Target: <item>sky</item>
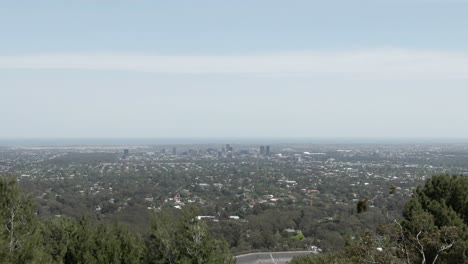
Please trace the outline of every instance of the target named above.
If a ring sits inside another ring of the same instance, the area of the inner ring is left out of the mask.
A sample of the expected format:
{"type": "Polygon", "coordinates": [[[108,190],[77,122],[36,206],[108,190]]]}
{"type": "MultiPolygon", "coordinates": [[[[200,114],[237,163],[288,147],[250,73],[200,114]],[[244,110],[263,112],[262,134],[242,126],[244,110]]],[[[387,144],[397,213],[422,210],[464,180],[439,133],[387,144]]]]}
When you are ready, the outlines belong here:
{"type": "Polygon", "coordinates": [[[316,1],[310,0],[249,0],[227,1],[212,0],[172,1],[155,0],[147,1],[90,0],[74,1],[18,1],[2,1],[0,10],[0,138],[208,138],[212,137],[269,138],[468,138],[468,15],[468,0],[345,0],[316,1]]]}

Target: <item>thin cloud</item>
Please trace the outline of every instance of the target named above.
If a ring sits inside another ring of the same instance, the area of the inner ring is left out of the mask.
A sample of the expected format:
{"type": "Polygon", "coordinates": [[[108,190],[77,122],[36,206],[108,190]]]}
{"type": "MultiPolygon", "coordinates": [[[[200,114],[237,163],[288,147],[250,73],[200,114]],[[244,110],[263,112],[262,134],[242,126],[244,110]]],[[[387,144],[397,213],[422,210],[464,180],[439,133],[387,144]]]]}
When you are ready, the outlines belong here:
{"type": "Polygon", "coordinates": [[[255,55],[224,55],[216,56],[212,55],[180,56],[129,54],[45,54],[13,56],[0,56],[0,69],[48,69],[106,71],[131,71],[164,74],[178,74],[215,75],[219,74],[236,75],[252,75],[283,76],[287,75],[310,76],[321,76],[380,79],[385,78],[424,79],[468,79],[468,54],[459,52],[451,52],[427,50],[384,49],[378,50],[371,50],[340,52],[301,52],[255,55]]]}

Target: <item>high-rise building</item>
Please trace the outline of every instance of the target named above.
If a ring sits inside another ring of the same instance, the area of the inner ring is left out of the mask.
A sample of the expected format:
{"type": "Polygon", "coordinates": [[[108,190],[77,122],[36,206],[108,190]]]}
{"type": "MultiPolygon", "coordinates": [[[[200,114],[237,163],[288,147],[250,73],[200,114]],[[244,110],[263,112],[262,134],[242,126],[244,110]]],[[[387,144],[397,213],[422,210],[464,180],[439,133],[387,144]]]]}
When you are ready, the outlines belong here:
{"type": "Polygon", "coordinates": [[[173,147],[172,150],[172,154],[175,155],[177,154],[176,147],[173,147]]]}
{"type": "Polygon", "coordinates": [[[260,146],[260,154],[261,156],[265,155],[265,146],[260,146]]]}
{"type": "Polygon", "coordinates": [[[123,154],[122,158],[125,159],[129,156],[129,149],[125,149],[123,150],[123,154]]]}
{"type": "Polygon", "coordinates": [[[193,149],[189,149],[188,152],[190,156],[196,156],[197,154],[197,150],[193,149]]]}
{"type": "Polygon", "coordinates": [[[270,147],[268,144],[265,148],[265,154],[266,156],[270,156],[270,147]]]}

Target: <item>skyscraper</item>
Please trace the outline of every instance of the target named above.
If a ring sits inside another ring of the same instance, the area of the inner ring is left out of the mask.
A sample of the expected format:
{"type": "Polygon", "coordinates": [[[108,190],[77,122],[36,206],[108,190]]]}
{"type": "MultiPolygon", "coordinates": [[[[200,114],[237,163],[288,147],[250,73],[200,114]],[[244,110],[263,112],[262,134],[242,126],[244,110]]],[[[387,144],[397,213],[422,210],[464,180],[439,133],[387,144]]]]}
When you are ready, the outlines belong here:
{"type": "Polygon", "coordinates": [[[265,146],[260,146],[260,154],[261,156],[265,155],[265,146]]]}
{"type": "Polygon", "coordinates": [[[265,154],[266,156],[270,156],[270,147],[268,144],[265,149],[265,154]]]}
{"type": "Polygon", "coordinates": [[[175,155],[177,154],[176,147],[173,147],[172,150],[172,154],[175,155]]]}
{"type": "Polygon", "coordinates": [[[233,149],[231,145],[230,144],[226,144],[226,151],[229,152],[227,151],[232,151],[233,149]]]}
{"type": "Polygon", "coordinates": [[[129,149],[125,149],[123,150],[123,154],[122,158],[125,159],[129,156],[129,149]]]}

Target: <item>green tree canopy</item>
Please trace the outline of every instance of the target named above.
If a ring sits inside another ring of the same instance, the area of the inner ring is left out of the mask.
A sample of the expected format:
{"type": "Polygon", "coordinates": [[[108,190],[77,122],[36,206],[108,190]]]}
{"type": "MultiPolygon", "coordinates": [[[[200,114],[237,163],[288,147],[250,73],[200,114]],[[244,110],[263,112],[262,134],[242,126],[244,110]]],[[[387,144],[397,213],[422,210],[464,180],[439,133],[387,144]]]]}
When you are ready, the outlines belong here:
{"type": "Polygon", "coordinates": [[[34,211],[34,204],[30,198],[22,193],[14,179],[0,178],[0,259],[6,263],[45,263],[49,259],[40,246],[40,225],[34,211]]]}
{"type": "Polygon", "coordinates": [[[468,177],[461,175],[435,175],[426,181],[425,185],[417,188],[403,210],[404,220],[400,223],[388,224],[379,228],[376,234],[365,233],[361,238],[351,241],[347,247],[342,251],[318,255],[313,255],[296,258],[290,264],[338,263],[346,264],[351,263],[440,263],[468,263],[468,177]]]}
{"type": "Polygon", "coordinates": [[[414,254],[416,260],[424,261],[431,264],[435,260],[444,263],[468,263],[468,191],[468,177],[460,175],[436,175],[426,181],[425,185],[417,188],[413,194],[413,196],[407,204],[403,212],[404,220],[402,224],[414,254]]]}
{"type": "Polygon", "coordinates": [[[86,218],[77,219],[66,217],[58,217],[44,220],[40,220],[36,215],[32,199],[21,192],[15,180],[0,178],[0,263],[49,263],[72,264],[78,263],[95,264],[117,263],[124,264],[155,263],[223,263],[230,264],[235,262],[225,241],[216,239],[212,235],[205,224],[196,218],[196,210],[192,209],[184,210],[165,210],[155,215],[152,221],[152,229],[145,244],[139,234],[131,232],[126,226],[98,223],[86,218]]]}
{"type": "Polygon", "coordinates": [[[191,263],[195,264],[210,263],[235,263],[234,259],[230,252],[226,242],[224,241],[215,239],[211,234],[205,224],[197,219],[197,210],[190,208],[185,210],[167,209],[157,213],[153,218],[151,224],[151,234],[147,241],[147,263],[191,263]]]}

